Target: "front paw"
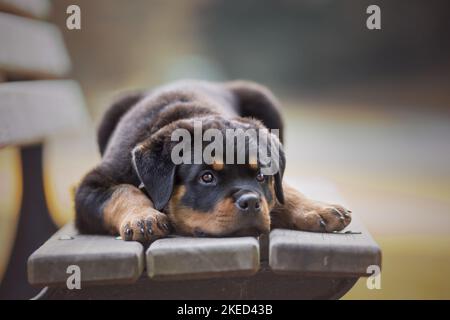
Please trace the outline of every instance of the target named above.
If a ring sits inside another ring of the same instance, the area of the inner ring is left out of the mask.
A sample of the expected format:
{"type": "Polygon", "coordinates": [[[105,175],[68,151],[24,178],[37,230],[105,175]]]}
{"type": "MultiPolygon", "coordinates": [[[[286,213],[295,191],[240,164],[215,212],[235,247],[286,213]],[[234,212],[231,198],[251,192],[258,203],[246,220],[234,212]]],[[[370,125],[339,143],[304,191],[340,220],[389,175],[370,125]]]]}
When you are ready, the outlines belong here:
{"type": "Polygon", "coordinates": [[[170,233],[171,227],[168,217],[164,214],[152,208],[148,208],[142,212],[131,212],[122,220],[120,228],[120,235],[123,240],[130,241],[132,240],[144,243],[153,241],[166,236],[170,233]]]}
{"type": "Polygon", "coordinates": [[[351,221],[351,211],[346,209],[339,205],[327,205],[325,204],[312,208],[308,211],[303,212],[301,215],[296,216],[294,222],[297,228],[301,230],[319,232],[328,232],[339,231],[345,228],[351,221]]]}

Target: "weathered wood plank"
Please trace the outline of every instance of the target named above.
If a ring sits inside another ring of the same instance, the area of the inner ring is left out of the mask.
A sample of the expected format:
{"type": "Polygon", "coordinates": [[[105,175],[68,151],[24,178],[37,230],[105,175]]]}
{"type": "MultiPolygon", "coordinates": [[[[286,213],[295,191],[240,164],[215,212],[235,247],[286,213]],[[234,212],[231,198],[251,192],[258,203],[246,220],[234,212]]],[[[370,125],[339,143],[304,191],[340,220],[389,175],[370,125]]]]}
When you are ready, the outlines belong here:
{"type": "Polygon", "coordinates": [[[79,299],[125,300],[129,299],[160,300],[166,299],[177,300],[235,300],[250,299],[263,300],[338,299],[344,295],[354,284],[358,278],[338,277],[340,278],[279,275],[267,270],[263,270],[254,275],[243,277],[225,277],[208,279],[166,281],[153,280],[146,277],[142,277],[132,285],[87,286],[81,290],[69,290],[63,287],[51,287],[35,298],[44,300],[79,299]]]}
{"type": "Polygon", "coordinates": [[[252,237],[230,238],[198,238],[176,237],[157,240],[151,244],[146,253],[147,265],[147,272],[149,277],[155,279],[179,279],[210,278],[222,276],[244,276],[253,274],[257,272],[259,268],[259,245],[258,240],[252,237]]]}
{"type": "MultiPolygon", "coordinates": [[[[270,232],[269,249],[269,264],[272,270],[278,273],[295,273],[334,276],[367,276],[367,267],[371,265],[381,266],[381,252],[380,248],[363,225],[357,215],[353,212],[353,219],[350,225],[340,233],[317,233],[277,229],[270,232]],[[346,231],[352,231],[352,234],[345,234],[346,231]]],[[[301,191],[314,199],[320,199],[328,202],[345,204],[331,184],[320,181],[310,181],[297,186],[301,191]]]]}
{"type": "Polygon", "coordinates": [[[85,284],[110,283],[134,283],[143,272],[144,264],[144,248],[139,242],[128,242],[117,240],[113,236],[101,235],[80,235],[72,224],[68,224],[59,231],[30,256],[28,260],[28,279],[31,285],[65,285],[70,274],[66,274],[68,266],[75,265],[80,267],[81,275],[81,288],[85,284]]]}
{"type": "Polygon", "coordinates": [[[65,47],[62,37],[58,28],[51,24],[45,22],[33,20],[4,13],[0,13],[0,41],[2,49],[0,51],[0,70],[19,78],[49,78],[60,77],[66,75],[70,69],[70,60],[65,47]]]}
{"type": "Polygon", "coordinates": [[[79,129],[88,123],[88,117],[81,91],[77,83],[73,81],[66,80],[54,81],[32,81],[22,82],[0,83],[0,145],[11,144],[20,144],[42,140],[46,136],[65,130],[79,129]]]}
{"type": "Polygon", "coordinates": [[[49,0],[0,0],[0,11],[8,12],[11,13],[27,17],[34,18],[43,19],[48,17],[51,9],[49,0]]]}
{"type": "Polygon", "coordinates": [[[346,276],[367,276],[367,268],[371,265],[381,266],[381,255],[380,250],[376,243],[367,237],[365,229],[358,228],[363,234],[328,234],[312,233],[297,231],[276,229],[272,231],[270,235],[270,251],[269,264],[272,270],[282,273],[295,272],[309,274],[327,274],[331,276],[345,275],[346,276]]]}

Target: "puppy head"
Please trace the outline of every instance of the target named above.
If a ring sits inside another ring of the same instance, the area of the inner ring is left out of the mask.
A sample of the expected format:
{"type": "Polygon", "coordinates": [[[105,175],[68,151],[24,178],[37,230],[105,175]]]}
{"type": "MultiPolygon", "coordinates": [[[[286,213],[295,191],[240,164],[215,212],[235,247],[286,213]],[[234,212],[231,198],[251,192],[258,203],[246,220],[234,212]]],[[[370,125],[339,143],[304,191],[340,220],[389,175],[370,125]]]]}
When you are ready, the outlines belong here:
{"type": "MultiPolygon", "coordinates": [[[[233,236],[256,235],[269,232],[270,226],[270,212],[276,201],[284,202],[281,180],[285,165],[284,153],[277,138],[271,135],[269,143],[278,144],[280,158],[278,171],[272,175],[264,174],[263,165],[258,157],[252,158],[251,149],[257,147],[258,140],[246,139],[244,150],[233,141],[233,150],[237,153],[244,152],[245,163],[229,162],[225,155],[230,145],[223,143],[223,155],[214,153],[212,161],[195,161],[194,156],[184,157],[186,161],[179,163],[173,160],[173,151],[177,144],[171,137],[175,129],[185,128],[194,137],[194,126],[191,121],[181,120],[169,125],[133,150],[133,159],[135,168],[157,210],[164,210],[169,216],[176,232],[180,234],[198,236],[233,236]]],[[[225,134],[226,129],[246,129],[251,128],[264,129],[258,121],[246,119],[227,120],[217,117],[202,119],[202,132],[212,127],[225,134]]],[[[202,140],[201,146],[202,156],[209,145],[202,140]]],[[[194,148],[194,141],[190,139],[189,143],[194,148]]]]}

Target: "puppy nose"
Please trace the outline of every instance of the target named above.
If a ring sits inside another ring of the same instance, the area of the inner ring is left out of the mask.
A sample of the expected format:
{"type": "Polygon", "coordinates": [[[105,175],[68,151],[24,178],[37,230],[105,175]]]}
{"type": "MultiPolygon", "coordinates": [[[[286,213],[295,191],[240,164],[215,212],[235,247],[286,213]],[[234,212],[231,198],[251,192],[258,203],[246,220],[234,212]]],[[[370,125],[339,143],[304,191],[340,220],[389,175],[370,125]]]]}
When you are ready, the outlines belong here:
{"type": "Polygon", "coordinates": [[[260,200],[259,196],[253,193],[248,193],[241,195],[235,202],[238,209],[245,212],[255,212],[255,213],[260,211],[260,200]]]}

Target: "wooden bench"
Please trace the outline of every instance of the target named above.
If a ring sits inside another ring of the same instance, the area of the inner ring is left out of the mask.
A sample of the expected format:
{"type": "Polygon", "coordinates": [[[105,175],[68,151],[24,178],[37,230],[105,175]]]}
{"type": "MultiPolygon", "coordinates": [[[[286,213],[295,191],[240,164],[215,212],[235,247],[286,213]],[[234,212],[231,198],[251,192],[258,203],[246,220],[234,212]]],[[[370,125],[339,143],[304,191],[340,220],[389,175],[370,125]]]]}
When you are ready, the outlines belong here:
{"type": "MultiPolygon", "coordinates": [[[[66,225],[29,257],[28,264],[28,278],[31,284],[46,287],[37,298],[44,299],[241,299],[337,299],[346,293],[360,277],[368,276],[367,269],[370,265],[381,266],[381,250],[356,215],[353,221],[343,232],[330,234],[276,229],[259,239],[251,237],[231,238],[200,238],[174,237],[157,240],[147,248],[136,242],[125,242],[112,236],[100,236],[80,235],[72,224],[66,225]],[[67,289],[66,282],[69,276],[66,269],[71,265],[79,266],[81,273],[81,289],[67,289]]],[[[327,183],[313,181],[307,181],[300,184],[301,190],[313,197],[335,202],[344,203],[327,183]]]]}
{"type": "MultiPolygon", "coordinates": [[[[83,129],[88,122],[88,116],[84,105],[83,96],[77,82],[61,79],[67,75],[71,65],[61,34],[57,27],[45,20],[50,12],[50,2],[46,0],[0,0],[0,148],[8,147],[20,150],[20,160],[22,195],[18,223],[10,226],[15,232],[10,256],[6,255],[5,270],[0,283],[0,299],[11,299],[30,298],[40,291],[30,286],[27,280],[26,261],[30,254],[52,234],[57,230],[49,214],[44,193],[43,166],[43,146],[47,138],[59,134],[83,129]]],[[[10,246],[2,243],[3,250],[10,246]]]]}

